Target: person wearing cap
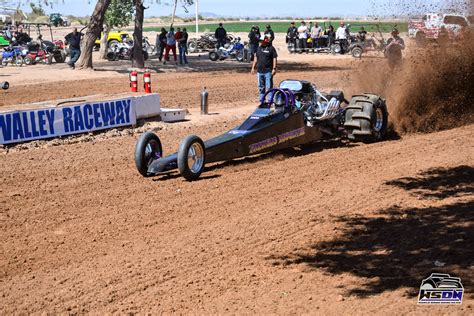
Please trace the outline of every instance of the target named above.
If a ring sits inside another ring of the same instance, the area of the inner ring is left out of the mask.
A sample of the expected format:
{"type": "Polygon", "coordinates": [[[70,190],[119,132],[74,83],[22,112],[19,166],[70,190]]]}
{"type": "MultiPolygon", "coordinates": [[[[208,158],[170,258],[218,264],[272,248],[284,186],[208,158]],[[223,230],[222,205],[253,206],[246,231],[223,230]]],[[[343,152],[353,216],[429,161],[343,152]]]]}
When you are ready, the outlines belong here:
{"type": "Polygon", "coordinates": [[[362,26],[359,31],[357,35],[357,39],[362,42],[365,42],[367,37],[367,32],[364,27],[365,26],[362,26]]]}
{"type": "Polygon", "coordinates": [[[250,31],[248,36],[249,40],[249,45],[251,57],[251,61],[253,62],[255,57],[255,54],[259,46],[260,37],[260,33],[256,26],[254,25],[253,25],[250,31]]]}
{"type": "Polygon", "coordinates": [[[391,33],[392,36],[389,40],[388,38],[385,54],[388,60],[390,68],[393,70],[396,66],[399,66],[402,60],[402,52],[405,48],[405,44],[403,39],[399,36],[399,32],[397,28],[393,29],[391,33]]]}
{"type": "Polygon", "coordinates": [[[271,46],[273,43],[275,36],[273,31],[270,25],[266,25],[266,29],[264,33],[264,37],[268,38],[269,40],[269,45],[271,46]]]}
{"type": "Polygon", "coordinates": [[[224,46],[226,42],[227,34],[227,33],[223,26],[223,23],[219,23],[219,25],[215,32],[215,37],[217,41],[216,48],[219,48],[224,46]]]}
{"type": "Polygon", "coordinates": [[[307,52],[306,50],[307,46],[308,34],[308,29],[306,25],[305,21],[301,21],[301,25],[298,28],[298,52],[301,53],[305,51],[307,52]]]}
{"type": "Polygon", "coordinates": [[[295,22],[291,22],[290,26],[287,31],[286,42],[287,43],[289,48],[290,48],[290,53],[294,53],[296,48],[296,42],[298,34],[298,30],[295,26],[295,22]]]}
{"type": "Polygon", "coordinates": [[[275,48],[270,44],[269,38],[265,37],[261,43],[257,51],[255,60],[252,65],[251,72],[253,75],[255,72],[255,67],[257,71],[257,75],[259,92],[260,101],[263,102],[263,98],[266,92],[273,88],[273,77],[276,73],[277,69],[277,59],[278,55],[275,48]]]}

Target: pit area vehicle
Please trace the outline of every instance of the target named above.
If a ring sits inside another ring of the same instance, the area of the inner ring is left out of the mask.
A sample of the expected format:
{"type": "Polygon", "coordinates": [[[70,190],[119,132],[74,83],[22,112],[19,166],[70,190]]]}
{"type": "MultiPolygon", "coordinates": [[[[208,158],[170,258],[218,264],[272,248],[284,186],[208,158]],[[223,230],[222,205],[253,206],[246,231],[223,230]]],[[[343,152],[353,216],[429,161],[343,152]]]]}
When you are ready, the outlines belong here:
{"type": "Polygon", "coordinates": [[[409,21],[409,27],[408,34],[411,39],[415,39],[418,46],[424,46],[430,42],[435,42],[438,38],[443,28],[447,31],[450,38],[455,39],[459,38],[461,31],[465,28],[469,27],[471,24],[467,16],[459,14],[428,13],[420,19],[413,19],[409,21]]]}
{"type": "MultiPolygon", "coordinates": [[[[205,33],[200,36],[200,38],[193,38],[189,39],[188,44],[188,52],[191,53],[196,53],[206,51],[211,51],[216,49],[217,40],[216,39],[214,35],[214,33],[205,33]]],[[[236,40],[236,36],[229,34],[228,34],[226,39],[226,43],[230,43],[236,40]]]]}
{"type": "Polygon", "coordinates": [[[278,88],[268,91],[255,111],[239,126],[205,142],[196,135],[187,136],[182,141],[177,152],[165,157],[159,137],[150,131],[140,136],[135,146],[135,163],[140,174],[144,176],[153,176],[177,169],[184,178],[190,181],[198,179],[205,168],[205,164],[245,157],[288,148],[307,145],[326,138],[335,138],[347,136],[350,140],[369,142],[379,141],[385,139],[388,123],[388,113],[386,103],[380,96],[372,94],[354,95],[350,101],[346,100],[342,91],[321,92],[311,82],[296,80],[283,80],[278,88]]]}
{"type": "Polygon", "coordinates": [[[244,60],[244,46],[245,45],[240,42],[240,37],[237,37],[237,38],[225,47],[220,47],[220,48],[210,52],[209,54],[209,58],[211,61],[224,60],[230,58],[234,59],[240,62],[244,60]]]}
{"type": "MultiPolygon", "coordinates": [[[[107,40],[109,50],[110,49],[111,49],[116,45],[123,41],[123,40],[124,35],[128,42],[132,40],[128,32],[109,32],[107,40]]],[[[103,35],[101,32],[101,36],[95,41],[95,45],[96,47],[100,47],[100,40],[103,35]]]]}
{"type": "Polygon", "coordinates": [[[10,41],[7,39],[6,35],[0,32],[0,47],[4,47],[10,45],[10,41]]]}
{"type": "Polygon", "coordinates": [[[49,15],[49,20],[52,25],[56,27],[61,26],[65,27],[70,25],[70,23],[67,18],[63,16],[59,13],[53,13],[49,15]]]}
{"type": "Polygon", "coordinates": [[[371,51],[374,52],[379,52],[383,53],[387,45],[387,42],[382,32],[382,30],[379,24],[368,24],[360,25],[354,24],[350,27],[354,30],[360,29],[363,25],[365,28],[369,28],[376,31],[368,32],[363,40],[358,35],[358,33],[354,33],[353,40],[350,45],[349,50],[351,54],[354,58],[361,58],[365,54],[371,51]]]}

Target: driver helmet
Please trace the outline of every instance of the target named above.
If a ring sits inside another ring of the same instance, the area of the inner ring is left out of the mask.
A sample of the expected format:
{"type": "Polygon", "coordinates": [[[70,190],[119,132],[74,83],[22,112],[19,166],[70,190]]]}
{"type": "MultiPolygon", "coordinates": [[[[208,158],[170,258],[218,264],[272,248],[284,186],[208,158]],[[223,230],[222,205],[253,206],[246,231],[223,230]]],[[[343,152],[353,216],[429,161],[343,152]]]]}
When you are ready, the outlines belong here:
{"type": "Polygon", "coordinates": [[[282,108],[286,105],[286,101],[285,96],[282,92],[275,94],[275,101],[274,99],[275,107],[278,108],[282,108]]]}

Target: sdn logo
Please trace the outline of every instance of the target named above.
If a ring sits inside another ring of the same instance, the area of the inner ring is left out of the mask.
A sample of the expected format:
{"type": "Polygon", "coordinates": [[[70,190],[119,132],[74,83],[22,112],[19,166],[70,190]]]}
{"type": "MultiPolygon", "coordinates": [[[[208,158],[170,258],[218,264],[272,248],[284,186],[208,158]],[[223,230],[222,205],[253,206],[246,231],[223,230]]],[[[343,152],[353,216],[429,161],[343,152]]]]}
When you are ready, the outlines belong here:
{"type": "Polygon", "coordinates": [[[432,273],[428,278],[423,280],[421,284],[418,300],[418,304],[461,304],[464,290],[460,278],[452,277],[448,274],[432,273]]]}

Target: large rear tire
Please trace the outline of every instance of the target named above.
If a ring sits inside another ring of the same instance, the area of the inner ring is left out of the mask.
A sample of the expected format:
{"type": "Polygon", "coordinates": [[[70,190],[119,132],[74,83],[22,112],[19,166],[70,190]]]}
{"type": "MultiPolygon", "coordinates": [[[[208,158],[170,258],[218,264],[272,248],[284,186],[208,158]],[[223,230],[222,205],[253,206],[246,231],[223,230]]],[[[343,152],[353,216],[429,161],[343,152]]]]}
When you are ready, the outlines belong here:
{"type": "Polygon", "coordinates": [[[193,53],[197,52],[197,41],[194,39],[193,39],[188,42],[188,51],[189,53],[193,53]]]}
{"type": "Polygon", "coordinates": [[[355,46],[357,47],[352,48],[351,52],[353,57],[356,58],[361,58],[363,53],[363,49],[361,47],[355,46]]]}
{"type": "Polygon", "coordinates": [[[204,169],[205,165],[206,156],[204,143],[198,136],[194,135],[188,135],[181,143],[178,152],[178,168],[180,173],[186,180],[191,181],[198,179],[204,169]]]}
{"type": "Polygon", "coordinates": [[[117,56],[115,52],[109,51],[108,53],[107,51],[106,57],[108,61],[115,61],[117,56]]]}
{"type": "Polygon", "coordinates": [[[347,132],[348,138],[355,141],[372,142],[380,141],[384,139],[387,133],[388,125],[388,112],[385,100],[376,95],[370,94],[364,94],[352,98],[349,105],[346,109],[344,126],[347,132]]]}
{"type": "Polygon", "coordinates": [[[135,151],[135,162],[137,169],[141,175],[145,177],[149,176],[148,171],[148,167],[153,161],[162,157],[163,153],[161,142],[158,136],[151,132],[147,132],[141,135],[136,144],[135,151]]]}

